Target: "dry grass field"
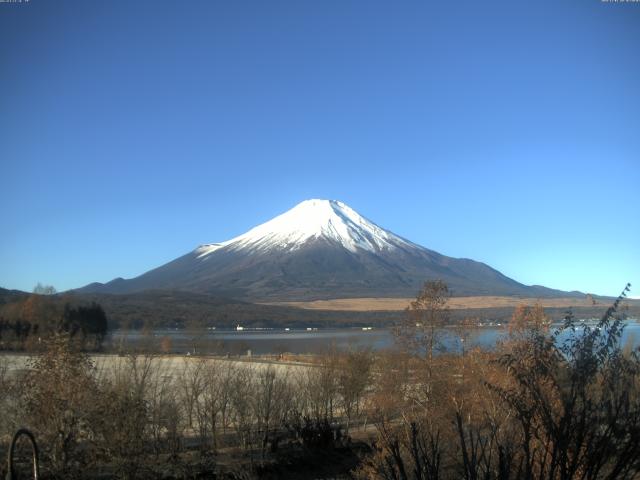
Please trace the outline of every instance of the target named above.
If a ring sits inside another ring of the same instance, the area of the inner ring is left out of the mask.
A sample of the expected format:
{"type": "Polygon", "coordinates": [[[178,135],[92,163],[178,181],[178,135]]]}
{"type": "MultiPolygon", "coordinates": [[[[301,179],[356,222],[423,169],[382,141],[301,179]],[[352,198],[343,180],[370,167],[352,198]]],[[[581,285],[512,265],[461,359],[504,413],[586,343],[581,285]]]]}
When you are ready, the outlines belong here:
{"type": "MultiPolygon", "coordinates": [[[[537,303],[544,307],[553,308],[608,306],[611,302],[597,299],[595,304],[588,297],[578,298],[527,298],[492,296],[470,296],[468,297],[452,297],[449,302],[449,308],[456,309],[513,307],[520,305],[533,305],[537,303]]],[[[405,309],[413,299],[407,298],[348,298],[346,299],[338,299],[294,302],[279,302],[267,303],[272,305],[290,306],[313,310],[360,311],[397,311],[405,309]]],[[[640,304],[638,300],[631,300],[630,303],[640,304]]]]}

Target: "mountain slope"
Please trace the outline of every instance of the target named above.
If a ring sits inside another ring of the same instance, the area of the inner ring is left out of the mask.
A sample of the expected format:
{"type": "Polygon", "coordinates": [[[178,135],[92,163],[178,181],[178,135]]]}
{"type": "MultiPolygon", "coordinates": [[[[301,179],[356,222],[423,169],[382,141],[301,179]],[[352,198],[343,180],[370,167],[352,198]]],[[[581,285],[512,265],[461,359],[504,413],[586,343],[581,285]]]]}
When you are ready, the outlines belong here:
{"type": "Polygon", "coordinates": [[[342,202],[325,200],[307,200],[285,213],[226,242],[203,245],[175,260],[130,280],[116,279],[106,284],[95,283],[82,288],[81,292],[128,293],[154,289],[170,289],[229,296],[252,300],[304,300],[374,296],[413,296],[426,279],[441,279],[448,283],[454,295],[515,295],[540,297],[567,296],[567,292],[523,285],[482,263],[471,260],[448,257],[413,243],[386,230],[363,217],[342,202]]]}

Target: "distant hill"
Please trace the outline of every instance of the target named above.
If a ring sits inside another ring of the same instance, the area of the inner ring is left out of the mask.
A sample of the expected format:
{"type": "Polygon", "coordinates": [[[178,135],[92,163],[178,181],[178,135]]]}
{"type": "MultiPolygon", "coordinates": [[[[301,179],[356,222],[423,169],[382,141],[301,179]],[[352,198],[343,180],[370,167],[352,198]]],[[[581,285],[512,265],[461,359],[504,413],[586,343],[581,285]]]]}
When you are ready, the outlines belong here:
{"type": "Polygon", "coordinates": [[[0,287],[0,305],[21,299],[26,297],[30,295],[29,293],[18,290],[13,290],[5,289],[0,287]]]}
{"type": "Polygon", "coordinates": [[[555,297],[584,296],[579,292],[565,292],[540,286],[527,286],[512,279],[483,263],[469,259],[448,257],[404,239],[368,220],[343,203],[325,200],[307,200],[285,213],[227,242],[203,245],[181,257],[132,279],[118,278],[105,284],[93,283],[77,290],[78,293],[128,294],[153,290],[177,290],[252,301],[293,301],[361,297],[413,297],[427,279],[441,279],[447,283],[454,296],[480,295],[536,297],[555,297]]]}

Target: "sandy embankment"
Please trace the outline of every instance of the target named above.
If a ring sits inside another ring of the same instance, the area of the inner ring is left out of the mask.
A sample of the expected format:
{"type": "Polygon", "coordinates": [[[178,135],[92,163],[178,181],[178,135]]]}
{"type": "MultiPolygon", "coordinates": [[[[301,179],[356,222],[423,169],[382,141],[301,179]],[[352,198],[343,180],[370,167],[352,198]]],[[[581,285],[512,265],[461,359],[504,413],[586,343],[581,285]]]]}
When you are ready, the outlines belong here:
{"type": "MultiPolygon", "coordinates": [[[[303,371],[311,366],[310,364],[268,361],[257,358],[251,359],[232,359],[175,355],[153,356],[154,367],[165,376],[176,378],[184,374],[185,368],[202,360],[218,363],[221,368],[227,365],[239,368],[248,368],[259,370],[273,366],[279,374],[290,374],[303,371]]],[[[104,355],[91,355],[90,357],[94,363],[97,375],[108,374],[115,371],[120,367],[124,366],[129,359],[115,354],[106,354],[104,355]]],[[[23,354],[8,353],[0,355],[0,363],[6,366],[9,372],[17,372],[26,370],[28,366],[29,355],[23,354]]],[[[143,361],[143,357],[139,355],[139,362],[143,361]]]]}

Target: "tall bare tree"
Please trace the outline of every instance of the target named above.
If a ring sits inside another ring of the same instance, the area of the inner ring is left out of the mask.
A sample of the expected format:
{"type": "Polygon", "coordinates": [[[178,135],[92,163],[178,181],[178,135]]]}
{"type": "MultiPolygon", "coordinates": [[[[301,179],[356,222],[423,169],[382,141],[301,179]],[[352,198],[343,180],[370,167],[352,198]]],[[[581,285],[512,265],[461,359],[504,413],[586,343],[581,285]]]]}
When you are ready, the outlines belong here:
{"type": "Polygon", "coordinates": [[[425,356],[427,360],[432,360],[434,352],[443,348],[442,340],[443,334],[442,329],[449,320],[449,312],[448,303],[450,295],[448,287],[442,280],[426,281],[416,298],[407,307],[405,317],[396,330],[396,339],[405,349],[412,353],[425,356]]]}

